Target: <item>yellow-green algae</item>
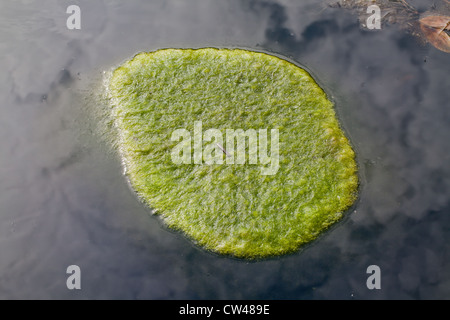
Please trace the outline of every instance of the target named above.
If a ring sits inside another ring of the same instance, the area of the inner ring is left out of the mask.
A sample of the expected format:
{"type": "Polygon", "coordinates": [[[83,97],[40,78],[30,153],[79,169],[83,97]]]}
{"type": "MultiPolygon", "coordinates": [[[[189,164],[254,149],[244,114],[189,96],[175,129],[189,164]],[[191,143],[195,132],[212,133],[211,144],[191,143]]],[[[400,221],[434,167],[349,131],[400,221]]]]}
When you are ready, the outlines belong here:
{"type": "Polygon", "coordinates": [[[268,54],[238,49],[167,49],[139,54],[113,71],[109,84],[112,110],[118,132],[119,145],[129,179],[134,190],[163,220],[170,228],[181,231],[201,247],[217,253],[250,259],[269,257],[293,252],[317,237],[331,225],[340,219],[356,198],[358,179],[354,153],[337,120],[332,104],[324,92],[305,70],[287,61],[268,54]],[[263,128],[279,130],[279,170],[273,175],[261,175],[260,165],[200,164],[175,164],[171,158],[171,151],[178,142],[170,140],[173,130],[184,128],[192,132],[195,121],[202,121],[203,130],[214,128],[224,131],[228,128],[256,129],[263,128]]]}

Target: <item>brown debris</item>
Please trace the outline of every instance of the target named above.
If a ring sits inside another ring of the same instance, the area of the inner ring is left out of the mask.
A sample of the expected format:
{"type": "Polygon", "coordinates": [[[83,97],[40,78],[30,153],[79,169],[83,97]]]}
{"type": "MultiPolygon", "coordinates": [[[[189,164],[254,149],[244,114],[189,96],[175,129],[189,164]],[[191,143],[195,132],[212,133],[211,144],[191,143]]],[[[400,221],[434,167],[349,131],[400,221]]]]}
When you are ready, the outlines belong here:
{"type": "Polygon", "coordinates": [[[358,13],[362,22],[366,20],[369,14],[366,13],[366,9],[371,3],[379,6],[381,10],[381,19],[383,24],[397,24],[399,27],[429,43],[443,52],[450,53],[450,16],[447,15],[450,8],[450,0],[442,0],[433,6],[434,10],[425,13],[421,15],[416,9],[405,0],[373,0],[369,1],[365,0],[335,0],[330,6],[336,8],[350,9],[358,13]]]}
{"type": "Polygon", "coordinates": [[[450,53],[450,35],[446,32],[450,31],[450,16],[431,15],[427,15],[419,20],[421,30],[424,36],[428,42],[438,49],[444,52],[450,53]]]}

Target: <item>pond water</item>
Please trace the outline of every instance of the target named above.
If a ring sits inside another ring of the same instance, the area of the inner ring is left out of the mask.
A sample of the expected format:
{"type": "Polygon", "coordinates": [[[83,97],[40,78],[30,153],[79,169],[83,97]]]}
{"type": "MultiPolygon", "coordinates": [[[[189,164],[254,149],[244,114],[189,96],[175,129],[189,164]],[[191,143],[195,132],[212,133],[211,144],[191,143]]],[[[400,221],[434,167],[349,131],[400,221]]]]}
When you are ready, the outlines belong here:
{"type": "MultiPolygon", "coordinates": [[[[22,1],[0,3],[1,99],[0,122],[0,299],[450,299],[450,120],[449,89],[450,55],[418,40],[394,25],[371,31],[362,29],[352,11],[327,7],[324,1],[265,0],[219,1],[208,0],[106,1],[22,1]],[[120,160],[109,143],[107,127],[102,117],[106,105],[98,99],[104,73],[139,52],[173,47],[187,48],[208,47],[240,47],[276,54],[307,68],[334,101],[339,118],[356,151],[361,183],[359,199],[343,220],[312,244],[289,256],[253,262],[220,257],[196,247],[182,235],[166,229],[135,196],[124,177],[120,160]],[[66,268],[75,264],[81,269],[81,290],[68,290],[66,268]],[[68,29],[66,8],[77,4],[81,10],[81,29],[68,29]],[[370,264],[380,267],[381,289],[370,290],[366,284],[370,264]]],[[[429,7],[429,0],[409,2],[424,11],[429,7]]]]}

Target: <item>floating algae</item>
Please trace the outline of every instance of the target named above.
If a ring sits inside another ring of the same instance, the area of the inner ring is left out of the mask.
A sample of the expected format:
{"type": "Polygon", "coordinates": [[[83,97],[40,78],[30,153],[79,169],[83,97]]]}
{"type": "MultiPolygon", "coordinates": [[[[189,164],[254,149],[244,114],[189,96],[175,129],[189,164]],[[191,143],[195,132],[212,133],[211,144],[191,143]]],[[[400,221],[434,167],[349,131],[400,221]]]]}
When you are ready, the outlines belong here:
{"type": "Polygon", "coordinates": [[[318,237],[321,232],[340,219],[356,198],[357,186],[357,170],[353,151],[337,121],[333,107],[323,91],[306,71],[282,59],[267,54],[237,49],[166,49],[148,53],[140,53],[113,71],[109,84],[109,91],[113,115],[118,132],[118,142],[130,182],[139,197],[153,209],[170,228],[181,231],[199,246],[216,253],[250,259],[269,257],[294,252],[302,245],[318,237]]]}

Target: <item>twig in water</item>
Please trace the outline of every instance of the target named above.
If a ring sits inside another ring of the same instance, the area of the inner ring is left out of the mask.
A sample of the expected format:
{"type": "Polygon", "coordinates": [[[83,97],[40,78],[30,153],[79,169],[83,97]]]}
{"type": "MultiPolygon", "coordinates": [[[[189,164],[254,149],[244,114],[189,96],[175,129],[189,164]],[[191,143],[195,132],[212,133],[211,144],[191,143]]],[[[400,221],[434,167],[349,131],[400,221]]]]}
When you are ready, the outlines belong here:
{"type": "Polygon", "coordinates": [[[219,143],[218,143],[215,144],[228,156],[232,156],[228,153],[227,152],[219,143]]]}

